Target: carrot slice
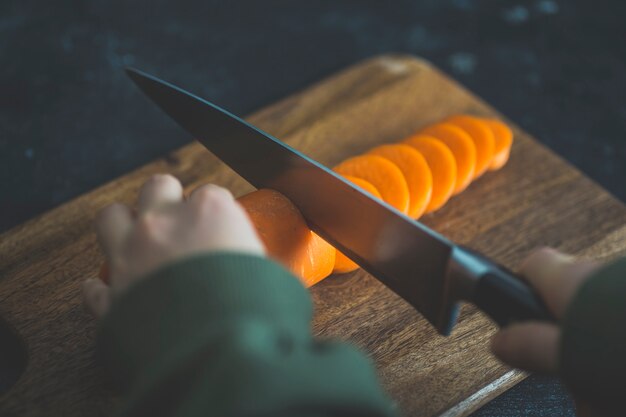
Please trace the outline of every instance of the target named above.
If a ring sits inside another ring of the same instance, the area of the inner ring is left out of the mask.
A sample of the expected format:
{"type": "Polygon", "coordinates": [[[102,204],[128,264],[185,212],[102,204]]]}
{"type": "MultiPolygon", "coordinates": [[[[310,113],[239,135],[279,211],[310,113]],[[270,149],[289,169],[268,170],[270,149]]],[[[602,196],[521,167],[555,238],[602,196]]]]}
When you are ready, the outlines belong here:
{"type": "Polygon", "coordinates": [[[374,197],[382,200],[381,194],[376,187],[369,182],[360,178],[348,175],[342,175],[344,178],[353,184],[367,192],[373,195],[374,197]]]}
{"type": "Polygon", "coordinates": [[[488,168],[492,162],[494,155],[494,136],[491,130],[484,121],[475,117],[467,115],[458,115],[445,120],[459,127],[469,134],[476,146],[476,166],[473,179],[480,177],[488,168]]]}
{"type": "Polygon", "coordinates": [[[407,138],[403,143],[411,146],[418,150],[424,157],[431,171],[433,180],[432,195],[429,203],[426,208],[425,213],[428,213],[438,209],[446,203],[452,194],[455,187],[456,175],[456,164],[454,156],[448,147],[440,141],[432,137],[420,134],[407,138]]]}
{"type": "Polygon", "coordinates": [[[432,191],[432,175],[429,167],[424,157],[415,149],[410,146],[401,144],[395,144],[391,145],[384,145],[376,147],[370,150],[368,154],[380,156],[392,162],[399,167],[403,174],[407,184],[409,192],[409,205],[407,215],[413,218],[418,218],[422,215],[431,199],[432,191]]]}
{"type": "Polygon", "coordinates": [[[462,129],[450,123],[440,123],[429,126],[419,133],[434,137],[439,140],[449,147],[455,158],[457,169],[457,174],[453,196],[465,190],[470,183],[473,177],[476,165],[476,147],[471,137],[462,129]]]}
{"type": "MultiPolygon", "coordinates": [[[[359,266],[342,253],[339,251],[337,251],[334,264],[333,273],[345,273],[353,271],[359,268],[359,266]]],[[[380,194],[376,188],[370,183],[360,178],[344,175],[344,178],[351,182],[355,185],[359,187],[368,192],[377,198],[382,199],[380,194]]]]}
{"type": "Polygon", "coordinates": [[[371,183],[380,193],[384,201],[404,213],[407,213],[409,202],[409,193],[406,181],[401,171],[395,164],[384,158],[374,155],[363,155],[351,158],[344,161],[335,167],[333,170],[342,175],[349,175],[363,179],[371,183]]]}
{"type": "Polygon", "coordinates": [[[497,119],[482,119],[492,131],[494,138],[494,157],[491,164],[488,169],[491,170],[496,170],[501,168],[508,161],[513,140],[513,131],[504,123],[497,119]]]}
{"type": "Polygon", "coordinates": [[[276,260],[301,279],[305,286],[309,287],[328,276],[332,272],[335,262],[336,249],[310,230],[308,226],[298,209],[283,195],[276,191],[268,189],[261,189],[238,198],[238,201],[246,210],[261,239],[265,245],[269,256],[276,260]]]}

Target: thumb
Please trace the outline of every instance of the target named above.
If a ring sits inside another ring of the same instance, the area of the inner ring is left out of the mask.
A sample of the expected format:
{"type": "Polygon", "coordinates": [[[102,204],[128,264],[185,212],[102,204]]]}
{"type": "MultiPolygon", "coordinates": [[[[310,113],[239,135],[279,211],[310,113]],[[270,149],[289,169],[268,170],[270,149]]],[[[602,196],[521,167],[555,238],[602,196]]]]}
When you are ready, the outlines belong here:
{"type": "Polygon", "coordinates": [[[492,340],[491,347],[493,353],[502,361],[514,367],[530,371],[545,373],[556,373],[558,364],[558,355],[560,331],[555,325],[546,323],[534,322],[523,323],[510,325],[496,333],[492,340]]]}
{"type": "Polygon", "coordinates": [[[101,318],[108,310],[110,305],[110,288],[99,279],[88,279],[82,283],[83,302],[86,308],[91,314],[97,318],[101,318]]]}

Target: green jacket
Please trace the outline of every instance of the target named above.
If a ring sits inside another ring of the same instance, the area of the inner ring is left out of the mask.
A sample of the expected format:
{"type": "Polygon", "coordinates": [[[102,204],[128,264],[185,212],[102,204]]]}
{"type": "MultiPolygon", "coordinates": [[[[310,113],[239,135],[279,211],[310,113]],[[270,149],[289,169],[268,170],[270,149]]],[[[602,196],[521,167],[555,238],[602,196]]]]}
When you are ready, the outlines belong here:
{"type": "MultiPolygon", "coordinates": [[[[223,253],[196,256],[165,267],[142,280],[116,301],[102,322],[98,333],[97,354],[113,384],[124,393],[126,400],[121,412],[122,416],[291,416],[313,417],[330,416],[394,416],[397,412],[378,384],[373,366],[363,354],[348,344],[315,341],[311,334],[312,304],[307,292],[294,277],[280,266],[263,258],[243,254],[223,253]]],[[[571,307],[564,323],[562,362],[563,374],[574,390],[609,404],[625,392],[622,384],[607,384],[626,374],[626,331],[622,320],[626,317],[626,278],[626,262],[622,261],[602,270],[581,289],[571,307]]]]}

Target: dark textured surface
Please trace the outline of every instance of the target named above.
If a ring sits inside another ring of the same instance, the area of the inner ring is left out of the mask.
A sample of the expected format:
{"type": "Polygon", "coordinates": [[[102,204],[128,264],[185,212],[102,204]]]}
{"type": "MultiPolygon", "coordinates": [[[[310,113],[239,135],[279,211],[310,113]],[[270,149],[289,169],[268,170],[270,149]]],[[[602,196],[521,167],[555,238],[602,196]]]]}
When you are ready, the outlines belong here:
{"type": "MultiPolygon", "coordinates": [[[[619,197],[626,201],[626,88],[625,5],[618,1],[505,1],[435,0],[415,2],[349,2],[205,1],[171,2],[161,1],[0,1],[0,173],[0,230],[4,230],[184,144],[190,140],[141,96],[121,72],[124,66],[133,65],[180,84],[242,115],[307,85],[358,60],[379,53],[394,51],[416,54],[434,62],[619,197]]],[[[550,379],[532,377],[482,409],[475,415],[572,415],[572,407],[560,385],[550,379]]]]}
{"type": "Polygon", "coordinates": [[[553,378],[545,376],[531,376],[505,393],[493,400],[471,415],[473,417],[516,416],[550,417],[559,416],[576,416],[573,403],[564,387],[553,378]]]}

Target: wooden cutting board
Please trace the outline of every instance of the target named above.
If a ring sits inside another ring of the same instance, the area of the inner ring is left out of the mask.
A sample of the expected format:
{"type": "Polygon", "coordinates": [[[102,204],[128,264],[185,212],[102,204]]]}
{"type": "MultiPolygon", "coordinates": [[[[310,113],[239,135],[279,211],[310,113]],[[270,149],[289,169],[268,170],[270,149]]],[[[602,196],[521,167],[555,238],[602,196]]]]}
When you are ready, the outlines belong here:
{"type": "MultiPolygon", "coordinates": [[[[253,189],[196,142],[63,205],[0,236],[0,315],[15,327],[27,345],[28,366],[17,384],[0,399],[1,416],[108,416],[119,401],[103,383],[102,372],[93,361],[95,323],[81,308],[79,285],[85,278],[96,276],[102,258],[93,234],[92,221],[97,210],[117,200],[132,204],[139,186],[154,173],[170,172],[179,177],[188,190],[208,181],[228,187],[238,196],[253,189]]],[[[417,312],[367,274],[361,271],[329,278],[311,289],[316,308],[314,332],[322,337],[338,337],[353,342],[366,351],[375,362],[383,385],[405,416],[465,415],[524,378],[524,374],[501,365],[488,351],[488,341],[495,328],[479,311],[464,305],[459,323],[449,338],[439,336],[417,312]]],[[[626,253],[626,208],[616,199],[508,121],[515,129],[515,142],[509,164],[500,171],[488,173],[438,211],[421,219],[424,223],[457,242],[467,244],[513,269],[536,246],[550,245],[575,254],[606,260],[626,253]]],[[[458,112],[501,117],[497,112],[427,63],[413,57],[388,55],[362,62],[309,88],[251,115],[248,120],[329,166],[378,144],[397,141],[424,126],[458,112]]]]}

